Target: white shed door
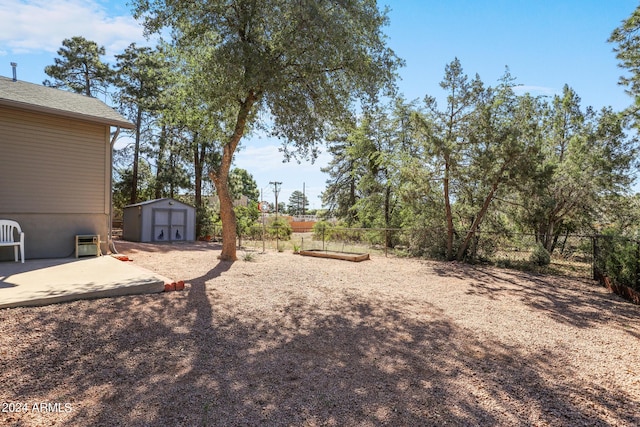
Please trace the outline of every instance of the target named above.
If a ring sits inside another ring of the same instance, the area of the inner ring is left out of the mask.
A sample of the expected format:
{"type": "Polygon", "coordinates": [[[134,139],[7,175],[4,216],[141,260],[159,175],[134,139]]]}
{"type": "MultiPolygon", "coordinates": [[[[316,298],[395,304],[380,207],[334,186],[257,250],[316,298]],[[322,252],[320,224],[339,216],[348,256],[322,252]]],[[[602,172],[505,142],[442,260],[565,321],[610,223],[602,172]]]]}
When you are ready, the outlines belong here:
{"type": "Polygon", "coordinates": [[[152,215],[153,241],[180,241],[185,240],[186,221],[187,213],[186,209],[165,209],[155,208],[152,215]]]}

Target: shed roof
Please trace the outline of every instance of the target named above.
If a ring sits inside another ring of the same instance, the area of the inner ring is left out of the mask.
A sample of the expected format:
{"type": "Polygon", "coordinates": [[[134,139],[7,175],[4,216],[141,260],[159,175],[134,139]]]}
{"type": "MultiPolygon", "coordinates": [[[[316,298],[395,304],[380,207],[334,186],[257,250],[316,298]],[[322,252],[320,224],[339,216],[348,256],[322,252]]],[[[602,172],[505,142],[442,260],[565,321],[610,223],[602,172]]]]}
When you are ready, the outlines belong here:
{"type": "Polygon", "coordinates": [[[31,83],[12,79],[0,76],[0,106],[7,106],[67,117],[114,126],[133,129],[135,126],[112,108],[96,98],[31,83]]]}
{"type": "Polygon", "coordinates": [[[194,207],[190,205],[171,198],[159,198],[161,199],[156,199],[140,202],[135,204],[131,204],[123,207],[126,208],[135,207],[148,205],[153,204],[164,201],[171,201],[175,203],[179,204],[193,208],[194,207]]]}

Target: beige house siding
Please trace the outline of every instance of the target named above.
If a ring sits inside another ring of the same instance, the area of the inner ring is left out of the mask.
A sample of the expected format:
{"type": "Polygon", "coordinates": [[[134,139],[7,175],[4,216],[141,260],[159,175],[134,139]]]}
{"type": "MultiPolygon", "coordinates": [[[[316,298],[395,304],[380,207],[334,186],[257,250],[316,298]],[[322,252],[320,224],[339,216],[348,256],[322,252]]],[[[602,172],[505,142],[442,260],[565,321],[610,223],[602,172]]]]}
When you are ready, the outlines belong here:
{"type": "Polygon", "coordinates": [[[108,126],[8,109],[0,107],[0,165],[0,203],[2,212],[41,213],[109,213],[108,206],[105,202],[109,190],[108,163],[109,155],[108,126]]]}
{"type": "MultiPolygon", "coordinates": [[[[101,250],[107,254],[107,239],[109,230],[108,215],[104,214],[12,214],[0,213],[0,217],[18,221],[25,233],[25,259],[56,258],[75,256],[75,235],[82,234],[99,234],[101,239],[101,250]]],[[[0,247],[0,260],[7,261],[13,260],[13,248],[0,247]]]]}
{"type": "MultiPolygon", "coordinates": [[[[109,126],[68,118],[0,106],[0,217],[19,221],[26,236],[26,258],[64,257],[74,253],[75,234],[101,234],[101,240],[106,241],[109,228],[110,164],[109,126]]],[[[10,258],[10,251],[0,251],[0,259],[10,258]]],[[[107,249],[103,244],[103,252],[107,249]]]]}

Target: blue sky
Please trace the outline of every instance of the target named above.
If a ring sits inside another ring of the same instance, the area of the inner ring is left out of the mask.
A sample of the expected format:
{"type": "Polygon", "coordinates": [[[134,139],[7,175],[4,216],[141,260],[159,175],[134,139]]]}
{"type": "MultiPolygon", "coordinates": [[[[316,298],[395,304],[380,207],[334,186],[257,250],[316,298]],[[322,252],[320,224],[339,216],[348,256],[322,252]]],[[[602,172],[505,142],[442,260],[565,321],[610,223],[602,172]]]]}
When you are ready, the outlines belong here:
{"type": "MultiPolygon", "coordinates": [[[[616,83],[623,70],[618,68],[612,45],[607,40],[612,30],[631,14],[638,4],[636,0],[387,0],[378,3],[390,6],[390,25],[385,29],[389,45],[407,64],[400,72],[399,89],[407,99],[423,98],[427,94],[438,97],[442,95],[438,84],[442,78],[445,65],[458,56],[468,75],[478,73],[485,84],[492,85],[503,75],[506,65],[521,86],[520,90],[543,95],[552,95],[560,92],[566,82],[582,97],[583,106],[624,108],[632,101],[616,83]]],[[[140,27],[131,16],[126,0],[1,0],[0,5],[0,75],[11,77],[11,62],[18,62],[18,79],[40,84],[46,77],[44,67],[51,64],[63,39],[80,35],[107,48],[107,62],[132,42],[147,44],[140,27]]],[[[236,165],[249,170],[265,193],[265,199],[273,200],[269,181],[283,181],[279,200],[286,201],[293,190],[301,190],[304,181],[311,207],[321,208],[319,197],[324,188],[327,177],[318,170],[329,161],[328,155],[321,155],[315,164],[282,163],[277,141],[266,138],[250,137],[244,140],[244,149],[236,155],[236,165]]]]}

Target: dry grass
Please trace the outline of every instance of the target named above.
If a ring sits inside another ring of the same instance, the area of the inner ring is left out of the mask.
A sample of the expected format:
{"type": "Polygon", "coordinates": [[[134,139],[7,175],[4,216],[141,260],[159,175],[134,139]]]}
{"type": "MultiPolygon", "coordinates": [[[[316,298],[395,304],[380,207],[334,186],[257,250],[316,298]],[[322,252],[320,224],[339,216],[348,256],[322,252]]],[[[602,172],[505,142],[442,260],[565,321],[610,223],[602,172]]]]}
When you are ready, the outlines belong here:
{"type": "Polygon", "coordinates": [[[45,307],[0,310],[0,356],[2,360],[0,402],[70,402],[72,411],[59,413],[0,413],[1,425],[253,426],[500,425],[572,426],[577,425],[640,426],[640,308],[611,295],[593,282],[466,265],[380,257],[360,263],[297,256],[287,252],[256,253],[254,262],[223,263],[216,260],[218,250],[211,244],[153,245],[123,243],[118,247],[137,264],[188,284],[186,291],[76,302],[45,307]]]}

